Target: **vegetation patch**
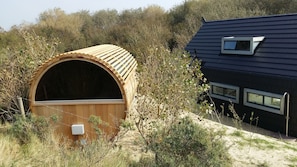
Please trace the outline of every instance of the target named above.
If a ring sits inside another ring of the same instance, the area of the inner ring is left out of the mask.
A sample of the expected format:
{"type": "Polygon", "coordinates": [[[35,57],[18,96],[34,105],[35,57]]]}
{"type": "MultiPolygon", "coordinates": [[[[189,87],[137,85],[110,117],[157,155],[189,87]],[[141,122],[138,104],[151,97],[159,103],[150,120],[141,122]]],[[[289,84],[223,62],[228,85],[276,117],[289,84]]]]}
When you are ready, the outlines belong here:
{"type": "Polygon", "coordinates": [[[229,156],[226,152],[227,148],[225,147],[225,143],[221,140],[222,138],[221,134],[208,131],[194,123],[189,117],[185,117],[187,118],[183,118],[172,126],[169,130],[160,129],[154,132],[151,137],[153,142],[149,144],[149,147],[155,155],[154,159],[143,158],[134,166],[142,166],[142,164],[146,164],[150,166],[231,166],[232,162],[229,156]]]}

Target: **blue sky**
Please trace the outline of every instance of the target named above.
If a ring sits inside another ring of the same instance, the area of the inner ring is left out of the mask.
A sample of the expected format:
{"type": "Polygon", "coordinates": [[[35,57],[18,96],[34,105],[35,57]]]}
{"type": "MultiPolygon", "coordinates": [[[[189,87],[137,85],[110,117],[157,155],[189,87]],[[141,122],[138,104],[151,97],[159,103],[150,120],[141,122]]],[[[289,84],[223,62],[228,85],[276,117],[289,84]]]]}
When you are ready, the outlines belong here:
{"type": "Polygon", "coordinates": [[[57,8],[61,8],[63,10],[67,13],[71,13],[76,12],[83,10],[87,10],[93,12],[104,9],[115,9],[120,12],[126,9],[135,9],[141,7],[146,7],[150,5],[158,5],[162,7],[166,10],[168,10],[175,6],[182,4],[186,0],[6,0],[2,0],[0,8],[0,27],[4,28],[5,30],[9,30],[11,26],[15,25],[19,25],[23,23],[35,23],[40,13],[41,13],[49,9],[57,8]]]}

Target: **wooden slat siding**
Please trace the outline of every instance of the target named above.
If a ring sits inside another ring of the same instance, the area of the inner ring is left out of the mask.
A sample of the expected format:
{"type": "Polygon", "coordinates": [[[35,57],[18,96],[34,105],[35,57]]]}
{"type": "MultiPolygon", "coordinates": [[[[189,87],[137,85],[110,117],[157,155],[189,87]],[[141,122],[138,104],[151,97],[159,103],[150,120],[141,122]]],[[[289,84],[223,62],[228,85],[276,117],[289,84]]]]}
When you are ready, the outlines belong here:
{"type": "Polygon", "coordinates": [[[39,115],[49,117],[57,114],[62,119],[53,126],[57,126],[57,132],[66,136],[71,139],[76,140],[81,137],[72,136],[71,131],[71,124],[84,123],[86,134],[81,138],[88,138],[92,139],[97,137],[93,127],[88,121],[89,115],[95,115],[100,117],[102,121],[108,124],[107,126],[103,124],[99,126],[100,129],[112,137],[112,136],[116,135],[119,129],[120,119],[125,119],[126,113],[129,109],[136,92],[137,84],[136,73],[137,63],[133,56],[128,51],[114,45],[101,45],[87,48],[86,48],[61,54],[53,57],[48,60],[35,71],[31,81],[31,87],[29,92],[30,106],[33,113],[39,115]],[[100,99],[83,100],[41,101],[35,102],[35,91],[38,85],[38,81],[47,70],[59,63],[60,62],[74,60],[87,61],[98,65],[110,73],[112,77],[116,80],[121,90],[124,99],[100,99]]]}
{"type": "Polygon", "coordinates": [[[74,139],[71,133],[71,125],[76,124],[80,124],[80,123],[84,124],[85,132],[85,138],[87,135],[89,139],[94,139],[98,136],[94,130],[93,124],[87,121],[91,115],[99,116],[102,121],[102,123],[99,127],[102,131],[112,136],[114,136],[118,131],[120,119],[124,119],[126,115],[125,116],[125,112],[121,112],[125,108],[124,104],[113,105],[109,104],[102,104],[98,105],[92,104],[94,105],[62,105],[47,107],[49,106],[38,106],[37,111],[35,114],[44,116],[49,118],[53,116],[58,116],[58,120],[54,126],[55,130],[62,135],[74,139]]]}
{"type": "MultiPolygon", "coordinates": [[[[137,82],[136,75],[130,75],[128,79],[127,77],[127,81],[132,84],[130,84],[125,87],[126,91],[126,92],[130,92],[127,94],[127,98],[129,98],[131,99],[127,101],[131,102],[135,94],[136,88],[137,82]]],[[[134,71],[133,73],[135,73],[134,71]]]]}
{"type": "Polygon", "coordinates": [[[113,56],[117,55],[118,52],[123,51],[125,50],[115,49],[109,52],[105,52],[104,54],[98,54],[98,58],[99,57],[104,60],[107,61],[109,60],[107,59],[111,56],[113,56]]]}
{"type": "Polygon", "coordinates": [[[129,65],[127,68],[126,73],[124,73],[123,77],[125,80],[132,74],[131,71],[133,71],[137,66],[137,62],[135,61],[131,61],[130,60],[129,65]]]}
{"type": "Polygon", "coordinates": [[[125,62],[125,59],[129,59],[129,56],[126,56],[120,55],[109,62],[112,64],[113,64],[114,68],[117,69],[118,69],[118,65],[120,64],[124,64],[122,63],[125,62]]]}
{"type": "Polygon", "coordinates": [[[109,55],[109,56],[104,59],[103,60],[111,64],[112,64],[118,61],[118,57],[119,58],[123,56],[127,56],[125,55],[125,51],[123,50],[119,50],[115,52],[114,53],[109,55]]]}
{"type": "Polygon", "coordinates": [[[185,48],[193,55],[196,48],[198,56],[204,63],[204,68],[211,68],[228,70],[233,71],[251,72],[270,75],[288,77],[297,77],[297,69],[296,65],[297,59],[297,14],[288,14],[290,15],[285,15],[261,17],[237,19],[217,21],[212,21],[204,23],[198,32],[188,44],[185,48]],[[243,55],[225,55],[220,53],[222,37],[226,37],[228,36],[265,36],[264,40],[258,48],[253,56],[243,55]]]}
{"type": "Polygon", "coordinates": [[[99,54],[98,55],[99,58],[105,61],[106,61],[107,58],[117,53],[118,52],[117,48],[116,50],[112,50],[112,51],[99,54]]]}
{"type": "Polygon", "coordinates": [[[124,66],[125,68],[127,63],[128,64],[130,59],[130,62],[132,58],[133,60],[133,57],[123,56],[121,56],[117,61],[113,63],[115,68],[116,70],[117,68],[117,72],[118,70],[120,74],[121,72],[120,68],[124,66]]]}
{"type": "Polygon", "coordinates": [[[125,85],[125,89],[127,93],[126,95],[127,99],[127,110],[130,110],[130,106],[135,96],[137,88],[137,84],[136,71],[132,71],[128,78],[127,77],[127,82],[131,84],[129,84],[125,85]]]}
{"type": "Polygon", "coordinates": [[[125,74],[130,71],[128,71],[129,69],[127,68],[132,67],[130,63],[134,63],[130,60],[134,59],[131,57],[126,57],[126,58],[118,62],[120,63],[116,64],[115,63],[115,67],[120,74],[121,72],[121,74],[125,81],[125,78],[126,80],[125,74]],[[126,65],[127,63],[128,65],[128,66],[126,65]]]}
{"type": "MultiPolygon", "coordinates": [[[[125,80],[125,77],[122,76],[124,75],[123,71],[118,70],[116,65],[118,64],[116,63],[121,63],[121,59],[122,61],[121,57],[124,57],[124,56],[120,56],[120,58],[111,59],[105,59],[108,61],[112,62],[113,69],[114,67],[118,73],[119,73],[123,80],[125,80]]],[[[126,57],[133,58],[131,59],[129,60],[136,62],[135,59],[134,60],[132,55],[131,57],[131,54],[127,52],[123,55],[129,55],[127,56],[126,57]]],[[[124,64],[128,67],[130,67],[130,64],[128,63],[124,64]]],[[[126,51],[121,52],[123,53],[126,51]]]]}
{"type": "Polygon", "coordinates": [[[131,72],[131,71],[136,69],[137,65],[137,63],[136,61],[133,57],[129,57],[126,62],[125,64],[128,64],[126,65],[122,64],[122,68],[119,68],[119,70],[121,73],[124,80],[126,80],[128,76],[131,72]]]}
{"type": "Polygon", "coordinates": [[[85,48],[73,51],[67,52],[69,53],[74,52],[79,53],[83,53],[93,55],[103,55],[114,51],[118,49],[119,48],[109,48],[109,45],[97,45],[99,46],[88,47],[90,48],[85,48]]]}
{"type": "Polygon", "coordinates": [[[117,61],[117,62],[113,64],[115,69],[120,73],[122,78],[125,80],[125,79],[124,75],[127,70],[128,69],[122,67],[130,67],[129,61],[127,61],[127,57],[122,57],[124,58],[119,59],[119,61],[117,61]]]}
{"type": "MultiPolygon", "coordinates": [[[[129,76],[131,76],[132,75],[132,72],[131,71],[134,71],[133,68],[131,68],[127,70],[126,74],[125,75],[124,77],[127,79],[127,78],[129,78],[129,76]]],[[[136,67],[137,64],[136,63],[134,63],[134,67],[136,67]]],[[[133,74],[136,75],[136,74],[133,74]]],[[[134,72],[134,73],[136,73],[134,72]]],[[[132,66],[131,66],[132,67],[132,66]]]]}

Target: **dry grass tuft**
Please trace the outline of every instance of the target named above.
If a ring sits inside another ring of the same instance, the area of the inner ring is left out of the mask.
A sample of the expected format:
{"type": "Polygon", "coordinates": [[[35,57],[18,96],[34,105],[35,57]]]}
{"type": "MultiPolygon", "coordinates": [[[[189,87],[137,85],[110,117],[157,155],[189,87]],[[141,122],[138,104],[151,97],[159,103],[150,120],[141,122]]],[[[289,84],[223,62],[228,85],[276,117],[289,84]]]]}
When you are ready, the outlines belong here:
{"type": "Polygon", "coordinates": [[[42,140],[35,135],[30,135],[30,141],[24,144],[19,142],[19,141],[15,136],[10,133],[8,128],[8,131],[4,131],[0,132],[0,166],[13,166],[17,167],[22,166],[53,166],[57,167],[64,166],[78,167],[85,166],[120,166],[128,166],[129,161],[123,151],[116,147],[112,147],[112,145],[106,141],[102,140],[97,140],[89,143],[83,147],[79,146],[74,146],[68,141],[59,139],[55,136],[53,132],[46,133],[46,139],[42,140]]]}

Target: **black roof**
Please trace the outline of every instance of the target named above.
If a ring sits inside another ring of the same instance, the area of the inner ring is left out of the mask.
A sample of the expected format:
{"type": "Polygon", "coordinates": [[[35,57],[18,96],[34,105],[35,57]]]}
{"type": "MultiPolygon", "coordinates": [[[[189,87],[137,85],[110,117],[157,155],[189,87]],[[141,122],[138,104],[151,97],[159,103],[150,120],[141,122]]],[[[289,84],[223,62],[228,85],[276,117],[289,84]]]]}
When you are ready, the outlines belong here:
{"type": "Polygon", "coordinates": [[[297,14],[288,14],[286,15],[279,15],[260,17],[216,21],[204,22],[201,28],[188,44],[185,49],[194,55],[197,50],[197,56],[203,63],[203,68],[208,68],[253,73],[258,73],[268,75],[274,75],[286,77],[297,77],[297,14]],[[228,36],[241,37],[247,37],[264,36],[265,38],[252,56],[244,55],[231,55],[221,54],[221,41],[222,37],[230,37],[228,36]]]}

